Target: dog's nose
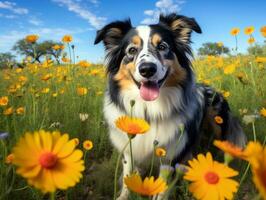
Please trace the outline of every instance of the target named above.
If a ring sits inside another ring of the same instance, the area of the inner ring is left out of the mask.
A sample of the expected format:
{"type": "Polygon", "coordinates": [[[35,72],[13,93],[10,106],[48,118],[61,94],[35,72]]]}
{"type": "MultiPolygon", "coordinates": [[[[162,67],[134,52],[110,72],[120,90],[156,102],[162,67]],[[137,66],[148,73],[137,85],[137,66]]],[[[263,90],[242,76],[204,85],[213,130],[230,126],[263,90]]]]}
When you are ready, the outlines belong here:
{"type": "Polygon", "coordinates": [[[139,71],[142,76],[146,78],[150,78],[151,77],[156,73],[157,69],[156,65],[153,63],[142,63],[139,67],[139,71]]]}

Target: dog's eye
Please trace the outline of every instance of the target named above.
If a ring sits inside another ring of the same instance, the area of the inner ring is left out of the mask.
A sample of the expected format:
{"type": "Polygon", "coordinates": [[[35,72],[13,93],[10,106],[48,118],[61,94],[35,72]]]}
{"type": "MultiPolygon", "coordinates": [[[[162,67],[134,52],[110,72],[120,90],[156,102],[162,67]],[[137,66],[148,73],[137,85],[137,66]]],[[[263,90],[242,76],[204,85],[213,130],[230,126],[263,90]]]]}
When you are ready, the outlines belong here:
{"type": "Polygon", "coordinates": [[[165,51],[168,47],[166,43],[160,43],[157,47],[158,50],[161,51],[165,51]]]}
{"type": "Polygon", "coordinates": [[[131,47],[128,49],[128,53],[131,55],[135,55],[137,53],[137,49],[135,47],[131,47]]]}

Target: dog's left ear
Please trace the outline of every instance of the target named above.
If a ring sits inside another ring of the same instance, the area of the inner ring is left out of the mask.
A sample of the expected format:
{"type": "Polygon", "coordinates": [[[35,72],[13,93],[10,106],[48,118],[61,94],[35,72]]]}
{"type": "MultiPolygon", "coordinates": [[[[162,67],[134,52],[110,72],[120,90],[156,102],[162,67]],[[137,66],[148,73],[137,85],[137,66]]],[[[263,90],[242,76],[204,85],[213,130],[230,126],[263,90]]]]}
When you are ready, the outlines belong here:
{"type": "Polygon", "coordinates": [[[186,43],[190,43],[191,32],[194,31],[198,33],[202,33],[201,29],[197,22],[196,22],[194,18],[189,18],[185,16],[181,15],[178,15],[174,13],[167,15],[162,15],[161,13],[159,23],[166,25],[174,34],[176,36],[176,40],[179,40],[186,43]]]}
{"type": "Polygon", "coordinates": [[[104,44],[107,51],[108,50],[113,49],[113,48],[118,46],[121,42],[121,41],[124,37],[129,31],[132,27],[130,19],[126,19],[128,20],[120,21],[116,21],[106,25],[100,30],[98,30],[96,36],[94,44],[98,44],[99,42],[103,41],[104,44]]]}

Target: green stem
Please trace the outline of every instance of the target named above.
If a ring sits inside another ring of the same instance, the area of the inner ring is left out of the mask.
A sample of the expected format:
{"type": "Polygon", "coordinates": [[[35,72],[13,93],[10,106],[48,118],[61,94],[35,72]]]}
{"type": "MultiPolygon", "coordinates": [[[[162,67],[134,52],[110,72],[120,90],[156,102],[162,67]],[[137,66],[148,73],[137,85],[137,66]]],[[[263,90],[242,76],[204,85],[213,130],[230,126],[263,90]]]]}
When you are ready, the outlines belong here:
{"type": "Polygon", "coordinates": [[[238,49],[238,45],[237,36],[235,36],[236,48],[235,47],[236,53],[238,49]]]}
{"type": "Polygon", "coordinates": [[[53,193],[50,193],[50,200],[55,200],[55,192],[51,192],[53,193]]]}
{"type": "Polygon", "coordinates": [[[113,200],[116,200],[117,186],[117,179],[119,164],[121,160],[123,154],[125,150],[129,143],[128,141],[122,150],[119,154],[117,159],[115,171],[114,184],[114,193],[113,200]]]}
{"type": "Polygon", "coordinates": [[[70,64],[72,64],[71,55],[71,51],[69,43],[67,43],[68,45],[69,54],[70,64]]]}
{"type": "Polygon", "coordinates": [[[249,162],[242,177],[241,178],[239,185],[239,189],[241,185],[245,179],[247,175],[248,171],[250,167],[250,163],[249,162]]]}
{"type": "Polygon", "coordinates": [[[252,126],[253,134],[253,138],[256,143],[257,140],[256,135],[255,124],[256,123],[252,122],[252,126]]]}
{"type": "Polygon", "coordinates": [[[130,151],[131,163],[131,173],[133,173],[134,165],[133,153],[132,148],[132,138],[129,134],[130,151]]]}
{"type": "Polygon", "coordinates": [[[152,157],[151,166],[149,174],[149,177],[152,175],[154,163],[155,153],[155,149],[153,146],[153,152],[152,157]]]}

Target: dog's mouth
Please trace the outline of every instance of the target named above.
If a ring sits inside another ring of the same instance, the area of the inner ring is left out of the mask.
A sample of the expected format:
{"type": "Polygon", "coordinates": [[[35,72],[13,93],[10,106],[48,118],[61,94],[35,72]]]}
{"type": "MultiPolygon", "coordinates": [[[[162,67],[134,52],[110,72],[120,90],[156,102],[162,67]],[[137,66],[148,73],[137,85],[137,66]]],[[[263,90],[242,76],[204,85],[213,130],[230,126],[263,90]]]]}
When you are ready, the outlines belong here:
{"type": "Polygon", "coordinates": [[[142,100],[148,101],[152,101],[157,99],[159,95],[159,91],[161,86],[162,86],[166,79],[169,73],[169,69],[168,69],[165,75],[161,80],[157,81],[149,81],[151,80],[140,82],[136,81],[130,71],[130,75],[132,79],[139,89],[140,91],[140,96],[144,99],[142,100]]]}

